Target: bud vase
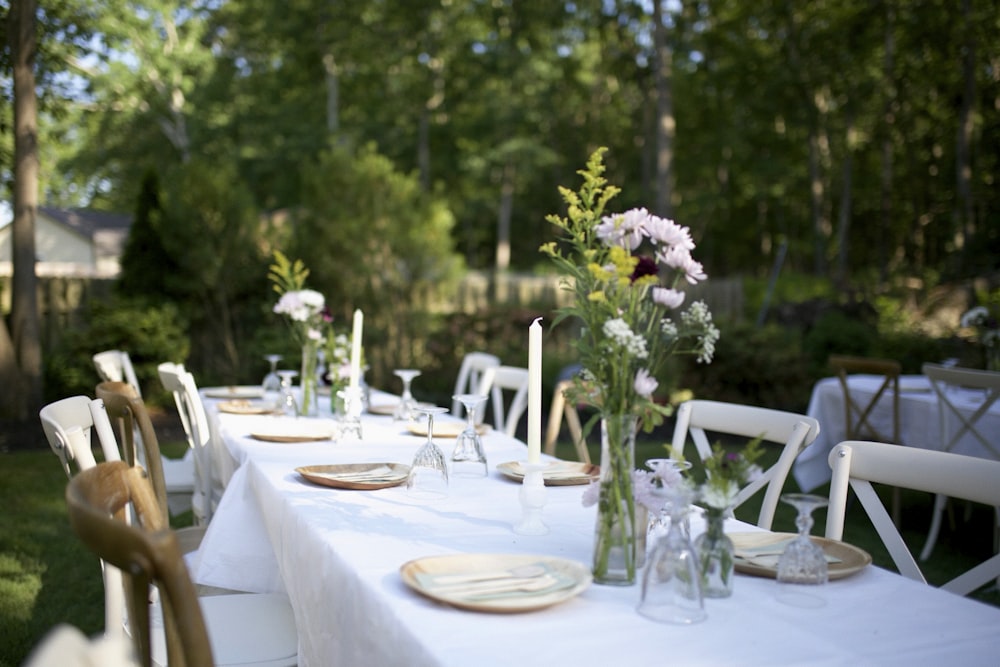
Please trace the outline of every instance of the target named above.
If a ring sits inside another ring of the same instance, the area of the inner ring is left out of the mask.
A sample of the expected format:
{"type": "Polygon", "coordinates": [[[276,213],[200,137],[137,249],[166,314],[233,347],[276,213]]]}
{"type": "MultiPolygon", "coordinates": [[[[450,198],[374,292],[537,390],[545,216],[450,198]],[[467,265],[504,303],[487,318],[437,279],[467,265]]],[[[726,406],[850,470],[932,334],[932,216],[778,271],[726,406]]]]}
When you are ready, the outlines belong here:
{"type": "Polygon", "coordinates": [[[633,494],[632,479],[636,430],[638,421],[634,415],[611,415],[601,419],[601,474],[595,533],[592,574],[596,583],[614,585],[633,585],[636,581],[638,533],[646,531],[636,529],[636,505],[633,494]]]}
{"type": "Polygon", "coordinates": [[[307,339],[302,348],[302,355],[300,381],[301,395],[299,405],[299,415],[313,417],[318,416],[318,380],[317,373],[319,346],[319,340],[307,339]]]}
{"type": "Polygon", "coordinates": [[[709,508],[705,510],[706,527],[705,532],[698,536],[694,545],[698,558],[702,581],[702,593],[705,598],[723,598],[731,596],[733,591],[734,555],[734,545],[723,529],[728,510],[709,508]]]}

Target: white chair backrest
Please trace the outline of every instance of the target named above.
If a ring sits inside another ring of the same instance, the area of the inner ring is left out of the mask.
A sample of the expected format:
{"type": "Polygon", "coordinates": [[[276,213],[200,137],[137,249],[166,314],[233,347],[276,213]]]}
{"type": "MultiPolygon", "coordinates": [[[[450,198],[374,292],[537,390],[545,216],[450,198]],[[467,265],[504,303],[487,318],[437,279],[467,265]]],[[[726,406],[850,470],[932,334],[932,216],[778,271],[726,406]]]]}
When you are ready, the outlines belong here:
{"type": "Polygon", "coordinates": [[[105,460],[121,460],[121,454],[102,400],[80,395],[62,399],[44,406],[39,413],[43,430],[50,447],[59,460],[68,477],[74,474],[71,462],[75,462],[77,470],[93,467],[97,462],[93,454],[94,437],[96,436],[105,460]]]}
{"type": "MultiPolygon", "coordinates": [[[[924,576],[873,487],[872,482],[953,497],[993,506],[1000,506],[1000,462],[945,452],[881,443],[861,441],[845,441],[834,447],[829,457],[832,474],[829,509],[827,515],[826,538],[842,540],[849,486],[854,491],[902,576],[926,583],[924,576]]],[[[1000,553],[944,584],[941,588],[960,595],[966,595],[1000,576],[1000,553]]]]}
{"type": "Polygon", "coordinates": [[[93,361],[99,377],[104,381],[127,382],[135,388],[141,397],[141,391],[135,371],[128,353],[121,350],[108,350],[93,355],[93,361]]]}
{"type": "Polygon", "coordinates": [[[785,480],[799,452],[813,442],[818,435],[820,427],[817,420],[800,414],[759,407],[704,400],[690,400],[678,407],[672,443],[675,449],[682,452],[689,434],[695,444],[699,456],[703,461],[712,455],[712,447],[708,438],[709,433],[731,435],[781,444],[783,448],[778,460],[757,479],[741,489],[734,506],[738,506],[767,486],[756,525],[770,530],[785,480]]]}
{"type": "Polygon", "coordinates": [[[135,657],[135,652],[131,642],[124,634],[99,636],[89,640],[78,628],[65,624],[60,624],[51,629],[31,652],[21,667],[139,667],[140,663],[135,657]]]}
{"type": "Polygon", "coordinates": [[[949,368],[937,364],[925,363],[922,368],[937,396],[940,416],[942,450],[953,451],[957,443],[964,437],[971,436],[975,438],[998,459],[1000,459],[1000,439],[996,433],[985,433],[978,422],[1000,398],[1000,372],[985,371],[962,368],[949,368]],[[960,391],[972,390],[981,391],[983,399],[971,414],[967,414],[968,408],[964,409],[956,403],[956,395],[952,392],[960,388],[960,391]]]}
{"type": "Polygon", "coordinates": [[[183,365],[168,362],[158,365],[158,372],[161,382],[166,390],[172,393],[188,442],[194,453],[195,473],[195,491],[193,501],[195,515],[198,523],[206,523],[210,520],[213,504],[217,499],[213,497],[213,454],[210,447],[211,442],[210,427],[203,403],[193,376],[183,365]]]}
{"type": "MultiPolygon", "coordinates": [[[[483,375],[487,369],[501,366],[501,359],[493,354],[482,352],[470,352],[464,356],[459,371],[454,388],[453,395],[480,393],[484,395],[491,387],[482,385],[483,375]]],[[[452,414],[457,417],[464,417],[464,407],[460,401],[453,399],[452,414]]],[[[486,407],[484,403],[477,421],[482,419],[486,407]]]]}
{"type": "Polygon", "coordinates": [[[493,413],[494,428],[501,430],[509,436],[514,437],[519,423],[527,408],[527,398],[529,373],[527,368],[501,365],[489,368],[484,372],[477,393],[490,396],[493,413]],[[508,404],[505,408],[505,390],[514,392],[508,404]]]}

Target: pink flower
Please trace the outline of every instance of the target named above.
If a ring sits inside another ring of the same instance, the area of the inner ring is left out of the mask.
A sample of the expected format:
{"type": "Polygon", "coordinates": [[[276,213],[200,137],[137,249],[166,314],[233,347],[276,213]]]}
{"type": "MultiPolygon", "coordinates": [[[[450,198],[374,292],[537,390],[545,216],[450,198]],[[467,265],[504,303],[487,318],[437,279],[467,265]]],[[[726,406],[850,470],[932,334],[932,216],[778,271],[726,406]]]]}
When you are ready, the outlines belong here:
{"type": "Polygon", "coordinates": [[[634,383],[634,388],[637,394],[645,398],[650,398],[658,386],[658,381],[650,375],[647,369],[642,368],[637,371],[634,383]]]}

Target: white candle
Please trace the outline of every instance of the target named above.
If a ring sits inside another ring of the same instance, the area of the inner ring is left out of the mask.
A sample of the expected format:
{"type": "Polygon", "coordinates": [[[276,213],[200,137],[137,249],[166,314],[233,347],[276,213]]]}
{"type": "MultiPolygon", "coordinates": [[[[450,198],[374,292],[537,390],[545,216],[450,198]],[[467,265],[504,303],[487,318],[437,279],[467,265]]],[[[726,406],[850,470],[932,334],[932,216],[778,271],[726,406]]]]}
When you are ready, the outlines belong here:
{"type": "Polygon", "coordinates": [[[350,388],[358,388],[360,384],[363,322],[363,312],[359,309],[355,309],[353,317],[353,325],[351,342],[350,388]]]}
{"type": "Polygon", "coordinates": [[[528,428],[527,432],[528,452],[528,464],[536,464],[540,462],[541,442],[542,378],[542,337],[541,318],[536,318],[529,328],[529,343],[528,366],[529,373],[528,390],[528,428]]]}

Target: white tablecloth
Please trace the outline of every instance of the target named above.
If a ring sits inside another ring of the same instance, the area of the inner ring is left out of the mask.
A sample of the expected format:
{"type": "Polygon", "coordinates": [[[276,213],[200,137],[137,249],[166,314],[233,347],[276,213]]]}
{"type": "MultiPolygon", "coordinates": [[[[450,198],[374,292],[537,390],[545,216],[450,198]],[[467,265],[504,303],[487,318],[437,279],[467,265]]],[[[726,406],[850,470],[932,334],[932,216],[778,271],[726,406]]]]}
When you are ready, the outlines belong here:
{"type": "MultiPolygon", "coordinates": [[[[814,442],[799,455],[793,467],[793,474],[801,489],[810,491],[831,480],[831,472],[828,462],[829,453],[835,445],[846,439],[845,412],[842,389],[837,377],[823,378],[814,386],[807,412],[808,416],[816,418],[820,424],[820,433],[814,442]]],[[[901,376],[899,404],[900,444],[928,449],[942,449],[938,400],[925,375],[901,376]]],[[[882,381],[880,376],[858,375],[847,378],[850,390],[857,395],[856,402],[863,405],[874,396],[882,381]]],[[[869,422],[880,433],[889,438],[892,431],[891,396],[886,392],[870,415],[869,422]]],[[[952,390],[953,402],[970,416],[982,403],[984,394],[980,391],[952,390]]],[[[994,458],[993,454],[971,435],[965,435],[952,451],[965,455],[994,458]]],[[[1000,403],[996,403],[981,420],[981,432],[994,434],[995,442],[1000,443],[1000,403]]]]}
{"type": "MultiPolygon", "coordinates": [[[[249,440],[250,418],[221,415],[218,429],[238,466],[203,543],[196,579],[201,583],[260,591],[287,590],[297,617],[301,665],[439,666],[542,665],[605,666],[618,664],[751,665],[870,665],[995,664],[1000,650],[1000,610],[942,592],[873,567],[825,587],[826,607],[814,611],[790,607],[775,601],[773,580],[740,576],[730,599],[707,601],[708,620],[690,627],[657,624],[635,613],[640,587],[592,586],[573,600],[535,613],[503,615],[459,611],[425,599],[404,587],[398,568],[412,558],[452,553],[529,553],[565,557],[589,564],[595,510],[580,505],[581,487],[548,487],[544,514],[550,533],[527,538],[511,531],[520,516],[519,486],[492,471],[497,463],[525,458],[524,444],[496,433],[485,439],[492,474],[486,479],[454,479],[447,499],[432,503],[414,503],[402,487],[369,492],[321,488],[300,480],[293,467],[301,465],[372,461],[408,461],[422,439],[405,433],[387,418],[366,418],[364,442],[308,444],[268,444],[249,440]]],[[[731,529],[750,530],[754,527],[734,522],[731,529]]]]}

